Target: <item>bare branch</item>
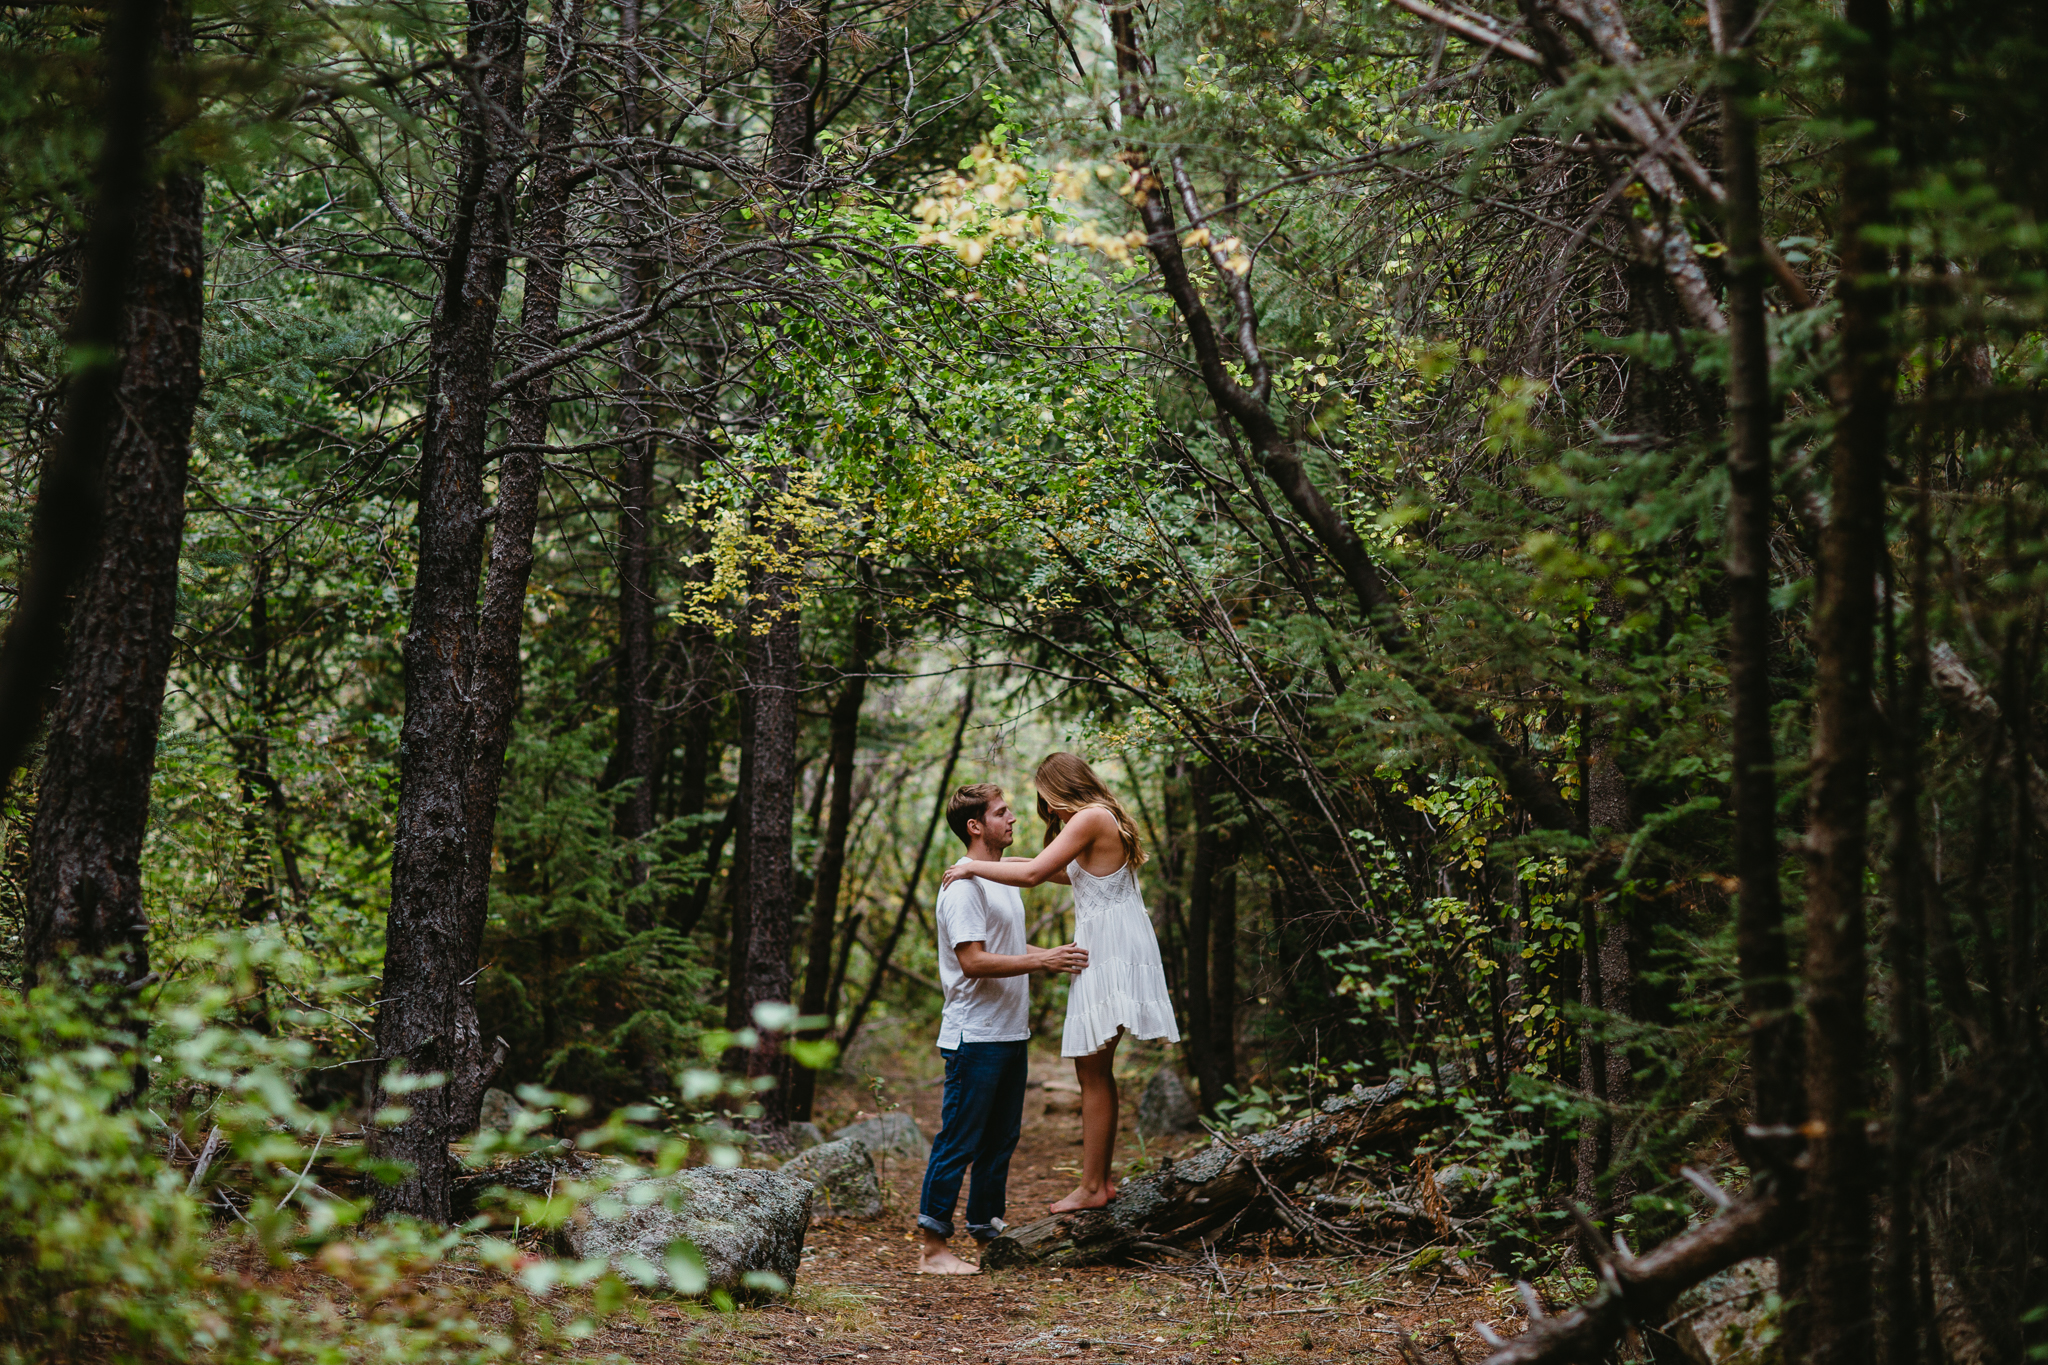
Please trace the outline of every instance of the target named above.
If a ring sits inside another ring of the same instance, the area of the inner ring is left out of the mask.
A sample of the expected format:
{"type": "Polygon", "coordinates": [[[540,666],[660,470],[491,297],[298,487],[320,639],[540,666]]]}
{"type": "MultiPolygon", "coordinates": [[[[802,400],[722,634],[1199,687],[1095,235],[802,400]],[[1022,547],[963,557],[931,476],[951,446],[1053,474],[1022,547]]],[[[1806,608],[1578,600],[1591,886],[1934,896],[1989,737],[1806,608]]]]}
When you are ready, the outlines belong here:
{"type": "Polygon", "coordinates": [[[1489,28],[1475,21],[1439,9],[1420,0],[1391,0],[1400,8],[1480,46],[1540,68],[1546,65],[1542,58],[1534,49],[1504,33],[1489,28]]]}
{"type": "Polygon", "coordinates": [[[1484,1365],[1553,1365],[1603,1358],[1632,1324],[1663,1322],[1670,1303],[1684,1290],[1733,1265],[1771,1251],[1790,1229],[1792,1206],[1775,1183],[1758,1182],[1720,1216],[1653,1249],[1639,1258],[1601,1261],[1603,1286],[1592,1298],[1563,1314],[1532,1321],[1528,1330],[1488,1355],[1484,1365]]]}

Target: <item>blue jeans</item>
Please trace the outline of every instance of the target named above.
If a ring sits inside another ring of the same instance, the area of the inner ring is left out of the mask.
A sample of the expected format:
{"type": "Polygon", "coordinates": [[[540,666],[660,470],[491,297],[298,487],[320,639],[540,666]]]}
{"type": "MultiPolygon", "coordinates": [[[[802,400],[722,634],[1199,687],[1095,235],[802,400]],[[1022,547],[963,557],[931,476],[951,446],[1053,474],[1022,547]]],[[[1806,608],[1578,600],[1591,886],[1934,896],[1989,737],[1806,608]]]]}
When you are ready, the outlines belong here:
{"type": "Polygon", "coordinates": [[[928,1159],[918,1218],[919,1227],[947,1239],[954,1231],[952,1218],[965,1172],[971,1162],[973,1175],[966,1211],[968,1231],[983,1242],[997,1235],[996,1221],[1005,1210],[1009,1163],[1019,1137],[1028,1073],[1028,1041],[967,1043],[941,1053],[946,1065],[941,1128],[928,1159]]]}

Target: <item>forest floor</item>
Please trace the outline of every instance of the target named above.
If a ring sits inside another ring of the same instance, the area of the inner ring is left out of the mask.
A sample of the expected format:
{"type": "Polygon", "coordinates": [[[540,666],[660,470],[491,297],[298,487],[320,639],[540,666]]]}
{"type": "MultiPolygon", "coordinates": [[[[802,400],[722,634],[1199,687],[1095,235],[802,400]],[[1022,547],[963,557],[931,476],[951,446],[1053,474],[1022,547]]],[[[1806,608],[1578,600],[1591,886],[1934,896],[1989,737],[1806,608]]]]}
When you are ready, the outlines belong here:
{"type": "MultiPolygon", "coordinates": [[[[811,1231],[796,1289],[788,1299],[718,1315],[646,1300],[611,1319],[582,1349],[635,1362],[774,1361],[794,1365],[1006,1365],[1010,1362],[1115,1358],[1166,1365],[1246,1365],[1400,1359],[1399,1342],[1408,1335],[1419,1358],[1449,1364],[1487,1354],[1470,1323],[1479,1318],[1510,1334],[1523,1326],[1515,1293],[1498,1281],[1469,1283],[1441,1268],[1409,1273],[1402,1253],[1351,1259],[1260,1254],[1245,1247],[1215,1260],[1061,1270],[1008,1270],[967,1277],[919,1276],[913,1227],[924,1163],[899,1159],[880,1161],[887,1210],[879,1220],[822,1225],[811,1231]]],[[[1009,1221],[1026,1222],[1078,1182],[1079,1126],[1071,1067],[1049,1049],[1035,1051],[1023,1130],[1009,1180],[1009,1221]]],[[[912,1055],[877,1058],[884,1099],[912,1113],[928,1136],[937,1133],[941,1096],[936,1062],[912,1055]]],[[[1132,1120],[1146,1072],[1135,1065],[1125,1083],[1119,1173],[1207,1140],[1201,1136],[1154,1141],[1141,1151],[1132,1120]]],[[[849,1085],[820,1094],[820,1116],[843,1123],[877,1098],[849,1085]]],[[[973,1258],[974,1246],[963,1234],[956,1249],[973,1258]]]]}

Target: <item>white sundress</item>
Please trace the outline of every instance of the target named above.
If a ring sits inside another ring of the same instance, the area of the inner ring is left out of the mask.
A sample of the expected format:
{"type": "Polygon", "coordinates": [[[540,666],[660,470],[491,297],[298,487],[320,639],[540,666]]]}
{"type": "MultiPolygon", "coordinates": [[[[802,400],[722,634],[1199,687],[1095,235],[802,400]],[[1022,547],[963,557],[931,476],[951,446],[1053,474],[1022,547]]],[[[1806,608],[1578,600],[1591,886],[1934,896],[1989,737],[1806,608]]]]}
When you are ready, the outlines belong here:
{"type": "Polygon", "coordinates": [[[1071,979],[1061,1055],[1068,1057],[1092,1055],[1124,1030],[1140,1039],[1180,1040],[1155,933],[1129,862],[1107,877],[1095,877],[1075,862],[1068,864],[1075,914],[1075,943],[1089,953],[1089,965],[1071,979]]]}

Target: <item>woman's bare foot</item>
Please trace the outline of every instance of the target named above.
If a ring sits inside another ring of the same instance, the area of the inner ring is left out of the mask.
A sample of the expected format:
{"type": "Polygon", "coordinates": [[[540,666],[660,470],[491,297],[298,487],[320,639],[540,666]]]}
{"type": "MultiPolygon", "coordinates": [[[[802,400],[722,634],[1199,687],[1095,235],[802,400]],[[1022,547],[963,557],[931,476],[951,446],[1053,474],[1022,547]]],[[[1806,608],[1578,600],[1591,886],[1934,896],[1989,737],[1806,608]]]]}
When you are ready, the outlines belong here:
{"type": "Polygon", "coordinates": [[[944,1241],[926,1238],[922,1246],[917,1273],[943,1275],[972,1275],[981,1273],[978,1266],[964,1260],[953,1253],[944,1241]]]}
{"type": "Polygon", "coordinates": [[[1080,1186],[1067,1196],[1049,1206],[1049,1211],[1055,1214],[1087,1209],[1105,1207],[1115,1196],[1117,1187],[1112,1183],[1092,1191],[1080,1186]]]}

